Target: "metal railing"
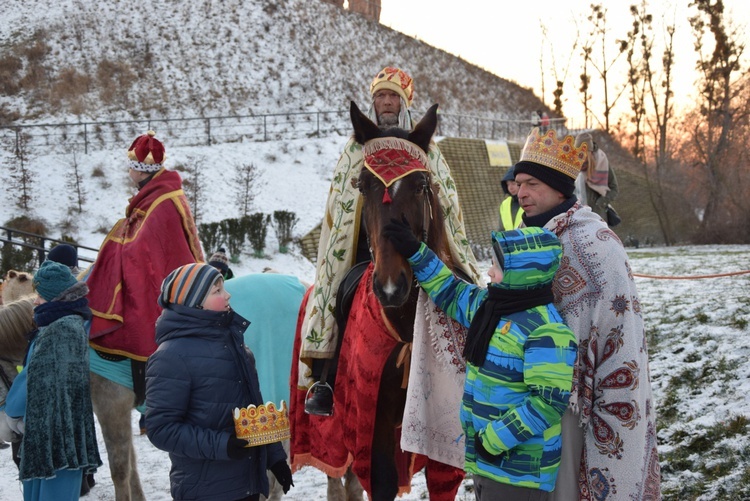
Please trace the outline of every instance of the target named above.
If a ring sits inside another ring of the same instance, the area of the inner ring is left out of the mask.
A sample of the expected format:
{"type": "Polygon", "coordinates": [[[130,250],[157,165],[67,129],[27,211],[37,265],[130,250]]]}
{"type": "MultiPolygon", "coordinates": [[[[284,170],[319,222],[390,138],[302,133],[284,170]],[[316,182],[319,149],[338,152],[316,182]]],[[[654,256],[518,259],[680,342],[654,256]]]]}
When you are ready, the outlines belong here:
{"type": "Polygon", "coordinates": [[[82,254],[78,252],[78,260],[88,263],[93,263],[98,253],[98,249],[77,244],[15,229],[7,227],[0,226],[0,241],[4,246],[18,246],[36,251],[36,265],[39,266],[46,258],[48,253],[55,245],[62,244],[68,244],[73,246],[78,251],[82,249],[91,255],[82,254]]]}
{"type": "MultiPolygon", "coordinates": [[[[238,142],[280,140],[320,137],[332,134],[347,135],[352,131],[348,111],[316,111],[271,114],[226,116],[191,118],[126,120],[98,122],[27,124],[0,126],[0,144],[17,155],[81,152],[85,154],[93,151],[129,145],[132,140],[146,130],[156,130],[160,138],[168,138],[170,147],[207,145],[238,142]]],[[[446,113],[440,113],[437,134],[441,136],[499,140],[524,141],[532,126],[530,120],[510,120],[446,113]]],[[[558,133],[568,131],[565,127],[566,119],[552,119],[550,126],[557,129],[558,133]]],[[[414,119],[418,120],[423,113],[413,112],[414,119]]]]}

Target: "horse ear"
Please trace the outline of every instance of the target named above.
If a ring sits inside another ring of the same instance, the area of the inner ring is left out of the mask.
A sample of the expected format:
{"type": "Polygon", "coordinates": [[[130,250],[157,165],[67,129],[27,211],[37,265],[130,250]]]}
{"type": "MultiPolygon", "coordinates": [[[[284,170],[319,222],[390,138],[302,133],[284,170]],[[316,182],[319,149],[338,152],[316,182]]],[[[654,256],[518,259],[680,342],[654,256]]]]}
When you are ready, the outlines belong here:
{"type": "Polygon", "coordinates": [[[372,122],[368,117],[363,114],[357,106],[354,101],[351,101],[350,108],[350,116],[354,131],[355,140],[359,143],[364,145],[369,140],[380,135],[380,130],[377,125],[372,122]]]}
{"type": "Polygon", "coordinates": [[[428,151],[430,142],[437,126],[437,114],[438,104],[433,104],[428,110],[420,121],[409,135],[408,140],[420,147],[426,152],[428,151]]]}

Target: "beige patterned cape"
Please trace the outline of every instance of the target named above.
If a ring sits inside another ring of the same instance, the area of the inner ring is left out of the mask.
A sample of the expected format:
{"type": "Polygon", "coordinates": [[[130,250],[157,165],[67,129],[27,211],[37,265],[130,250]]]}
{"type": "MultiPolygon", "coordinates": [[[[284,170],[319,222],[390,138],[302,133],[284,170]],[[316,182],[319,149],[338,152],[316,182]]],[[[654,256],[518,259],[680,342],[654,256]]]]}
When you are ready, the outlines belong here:
{"type": "MultiPolygon", "coordinates": [[[[314,290],[309,299],[302,329],[303,336],[300,359],[331,358],[334,353],[338,336],[334,315],[337,289],[346,272],[353,266],[356,255],[356,241],[354,235],[358,235],[362,203],[360,193],[351,181],[358,176],[363,165],[362,147],[352,137],[347,143],[334,171],[319,243],[314,290]]],[[[439,186],[438,194],[445,217],[445,227],[453,261],[477,283],[481,283],[480,273],[467,239],[455,184],[446,161],[433,142],[428,153],[429,167],[434,180],[439,186]]],[[[300,384],[312,382],[300,372],[300,384]]]]}

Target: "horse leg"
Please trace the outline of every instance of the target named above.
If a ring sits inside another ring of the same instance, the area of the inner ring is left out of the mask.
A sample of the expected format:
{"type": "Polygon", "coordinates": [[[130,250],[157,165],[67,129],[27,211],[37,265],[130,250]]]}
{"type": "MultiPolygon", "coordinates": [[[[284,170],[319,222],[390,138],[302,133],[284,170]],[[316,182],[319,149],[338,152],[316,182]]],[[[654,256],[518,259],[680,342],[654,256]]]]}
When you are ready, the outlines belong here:
{"type": "Polygon", "coordinates": [[[336,478],[327,476],[327,501],[347,501],[346,492],[341,478],[336,478]]]}
{"type": "Polygon", "coordinates": [[[371,466],[371,485],[373,501],[391,501],[395,499],[399,491],[398,474],[395,455],[396,451],[396,428],[402,421],[406,398],[406,390],[400,387],[404,369],[395,369],[395,361],[401,347],[397,347],[389,357],[385,364],[379,388],[372,447],[371,466]]]}
{"type": "Polygon", "coordinates": [[[344,481],[346,493],[346,501],[364,501],[363,494],[363,488],[359,480],[356,476],[352,471],[350,466],[347,471],[344,477],[344,481]]]}
{"type": "Polygon", "coordinates": [[[107,451],[111,475],[115,490],[115,501],[146,501],[137,471],[135,452],[132,436],[131,414],[135,397],[134,391],[91,372],[91,391],[93,408],[99,422],[107,451]]]}

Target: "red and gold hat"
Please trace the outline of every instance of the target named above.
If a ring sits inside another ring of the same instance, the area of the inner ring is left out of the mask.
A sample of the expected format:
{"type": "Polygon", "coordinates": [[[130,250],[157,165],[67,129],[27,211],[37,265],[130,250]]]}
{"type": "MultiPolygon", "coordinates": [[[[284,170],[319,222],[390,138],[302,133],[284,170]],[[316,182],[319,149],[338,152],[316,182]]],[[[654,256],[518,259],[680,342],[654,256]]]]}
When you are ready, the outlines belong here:
{"type": "Polygon", "coordinates": [[[378,73],[371,83],[370,91],[372,97],[379,89],[386,89],[397,93],[404,101],[408,109],[411,105],[413,97],[413,79],[404,71],[394,67],[386,67],[378,73]]]}
{"type": "Polygon", "coordinates": [[[130,161],[130,168],[144,172],[156,172],[160,170],[164,161],[166,158],[165,149],[162,143],[154,137],[156,132],[150,130],[146,133],[136,138],[131,145],[127,154],[130,161]]]}

